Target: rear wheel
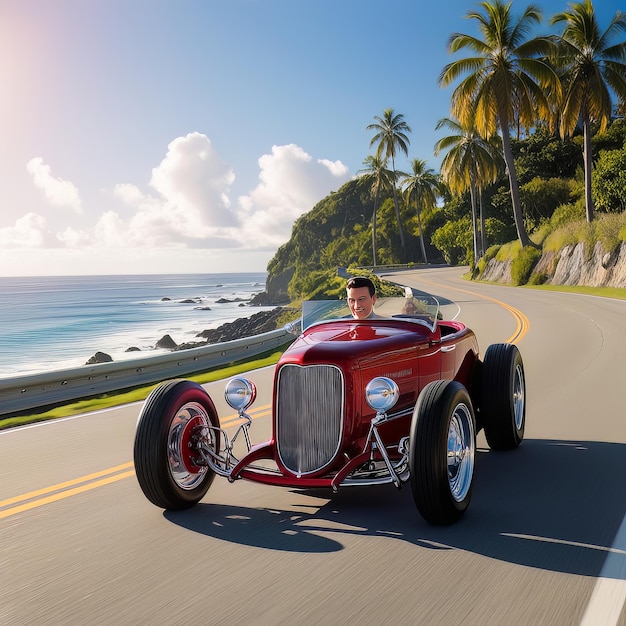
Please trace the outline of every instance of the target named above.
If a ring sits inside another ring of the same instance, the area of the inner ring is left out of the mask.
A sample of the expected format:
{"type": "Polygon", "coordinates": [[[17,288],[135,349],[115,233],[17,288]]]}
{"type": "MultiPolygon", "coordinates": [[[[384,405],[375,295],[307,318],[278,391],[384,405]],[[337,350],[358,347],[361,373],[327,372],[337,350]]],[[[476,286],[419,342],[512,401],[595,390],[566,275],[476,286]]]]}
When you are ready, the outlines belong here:
{"type": "Polygon", "coordinates": [[[144,494],[156,506],[173,510],[189,508],[201,500],[211,485],[215,474],[203,461],[198,450],[199,444],[210,447],[215,453],[219,453],[219,433],[213,428],[219,428],[219,422],[213,402],[201,385],[184,379],[163,382],[153,390],[146,400],[138,420],[134,445],[134,461],[137,478],[144,494]]]}
{"type": "Polygon", "coordinates": [[[517,347],[513,344],[502,343],[489,345],[483,362],[482,376],[480,414],[487,441],[492,450],[510,450],[519,446],[524,437],[526,396],[524,367],[521,355],[517,347]]]}
{"type": "Polygon", "coordinates": [[[420,513],[427,522],[438,525],[446,525],[457,521],[468,507],[472,495],[475,454],[475,418],[469,393],[461,383],[454,381],[440,380],[427,385],[421,393],[414,410],[411,427],[409,463],[411,487],[416,505],[420,513]]]}

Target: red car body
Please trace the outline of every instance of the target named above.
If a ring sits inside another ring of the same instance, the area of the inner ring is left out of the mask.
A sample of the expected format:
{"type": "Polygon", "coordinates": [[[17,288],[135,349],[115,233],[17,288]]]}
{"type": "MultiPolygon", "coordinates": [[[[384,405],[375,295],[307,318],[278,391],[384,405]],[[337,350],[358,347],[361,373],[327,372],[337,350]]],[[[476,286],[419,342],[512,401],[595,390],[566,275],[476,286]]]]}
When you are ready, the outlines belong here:
{"type": "Polygon", "coordinates": [[[273,400],[273,438],[255,448],[234,467],[232,477],[249,479],[271,484],[306,487],[338,487],[349,473],[367,461],[371,455],[366,443],[372,420],[377,413],[367,404],[365,390],[368,383],[377,376],[391,378],[399,387],[399,399],[388,419],[378,428],[387,448],[396,448],[401,438],[408,435],[414,407],[421,390],[429,383],[442,379],[460,381],[472,394],[472,376],[479,357],[475,334],[461,322],[437,322],[434,329],[407,317],[356,321],[345,319],[323,323],[310,327],[287,349],[278,362],[274,379],[273,400]],[[337,381],[342,387],[341,394],[330,397],[320,375],[315,376],[317,385],[301,383],[297,407],[288,401],[290,391],[284,389],[285,371],[299,368],[303,379],[312,368],[332,368],[338,371],[337,381]],[[319,430],[332,431],[331,441],[324,441],[328,454],[304,465],[296,460],[306,457],[306,449],[320,449],[319,430]],[[247,467],[260,459],[274,460],[281,474],[267,474],[247,467]],[[293,422],[300,426],[295,434],[283,434],[290,428],[282,425],[293,422]]]}
{"type": "Polygon", "coordinates": [[[204,497],[215,475],[289,487],[338,489],[345,486],[410,483],[418,510],[429,523],[444,524],[454,522],[465,512],[472,494],[476,434],[482,427],[491,448],[512,450],[522,442],[525,422],[525,379],[521,354],[513,344],[492,344],[481,361],[476,335],[462,322],[441,320],[426,300],[408,303],[418,305],[418,313],[401,314],[407,299],[390,298],[378,304],[376,317],[360,321],[345,316],[346,306],[337,302],[303,303],[302,331],[281,356],[275,370],[272,394],[272,433],[268,441],[252,446],[248,432],[253,420],[246,412],[256,398],[256,385],[244,378],[233,378],[226,384],[225,397],[242,419],[232,438],[222,427],[214,403],[202,386],[185,380],[166,381],[155,388],[146,401],[138,421],[134,449],[135,471],[143,492],[155,505],[168,509],[188,508],[204,497]],[[243,433],[245,453],[237,457],[235,443],[243,433]]]}

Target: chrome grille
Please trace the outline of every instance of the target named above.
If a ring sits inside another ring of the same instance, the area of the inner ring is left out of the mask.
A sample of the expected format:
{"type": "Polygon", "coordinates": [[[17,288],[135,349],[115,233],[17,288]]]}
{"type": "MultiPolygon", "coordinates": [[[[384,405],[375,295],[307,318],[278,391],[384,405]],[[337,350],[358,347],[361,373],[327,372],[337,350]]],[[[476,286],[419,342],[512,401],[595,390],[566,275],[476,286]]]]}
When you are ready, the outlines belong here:
{"type": "Polygon", "coordinates": [[[330,463],[338,451],[343,428],[344,386],[342,373],[337,367],[325,365],[300,366],[287,364],[281,367],[277,378],[276,426],[277,449],[281,461],[288,470],[298,475],[311,473],[320,470],[330,463]]]}

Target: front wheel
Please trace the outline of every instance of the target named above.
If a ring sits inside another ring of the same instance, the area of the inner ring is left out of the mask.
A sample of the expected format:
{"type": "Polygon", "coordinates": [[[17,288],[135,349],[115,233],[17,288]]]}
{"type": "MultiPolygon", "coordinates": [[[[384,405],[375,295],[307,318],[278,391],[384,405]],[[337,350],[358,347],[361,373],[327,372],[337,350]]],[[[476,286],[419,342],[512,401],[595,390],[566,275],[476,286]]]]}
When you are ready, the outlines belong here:
{"type": "Polygon", "coordinates": [[[480,414],[489,447],[494,450],[510,450],[519,446],[524,437],[526,396],[524,367],[520,352],[514,344],[503,343],[490,345],[486,351],[482,369],[482,380],[480,414]]]}
{"type": "Polygon", "coordinates": [[[472,495],[475,455],[475,417],[469,393],[461,383],[455,381],[440,380],[428,384],[421,393],[414,410],[411,426],[409,463],[411,487],[416,505],[423,518],[431,524],[446,525],[457,521],[468,507],[472,495]]]}
{"type": "Polygon", "coordinates": [[[200,501],[210,487],[215,475],[202,459],[198,449],[200,445],[211,448],[217,455],[219,451],[219,421],[213,402],[201,385],[188,380],[172,380],[159,384],[150,394],[144,404],[138,420],[134,445],[134,461],[137,478],[144,495],[154,504],[164,509],[177,510],[188,508],[200,501]]]}

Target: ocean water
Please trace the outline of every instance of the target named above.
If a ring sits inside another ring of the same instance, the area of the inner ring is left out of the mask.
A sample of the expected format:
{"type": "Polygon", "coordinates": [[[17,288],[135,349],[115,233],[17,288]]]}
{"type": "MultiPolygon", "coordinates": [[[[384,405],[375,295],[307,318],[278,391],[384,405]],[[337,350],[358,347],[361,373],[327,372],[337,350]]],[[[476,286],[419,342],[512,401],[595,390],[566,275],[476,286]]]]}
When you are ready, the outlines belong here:
{"type": "Polygon", "coordinates": [[[267,273],[255,273],[164,275],[31,277],[0,277],[0,378],[71,368],[83,365],[98,351],[106,352],[116,361],[154,355],[164,352],[153,347],[167,333],[179,344],[196,340],[196,333],[273,307],[245,307],[253,295],[264,291],[267,273]],[[140,352],[126,352],[129,347],[140,348],[140,352]]]}

